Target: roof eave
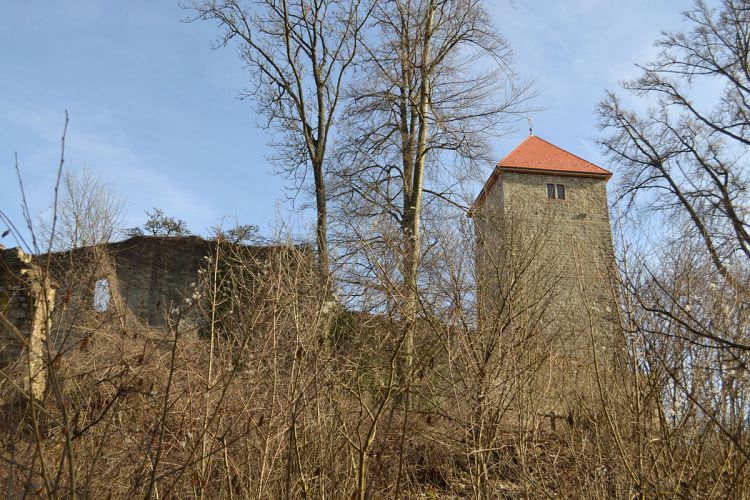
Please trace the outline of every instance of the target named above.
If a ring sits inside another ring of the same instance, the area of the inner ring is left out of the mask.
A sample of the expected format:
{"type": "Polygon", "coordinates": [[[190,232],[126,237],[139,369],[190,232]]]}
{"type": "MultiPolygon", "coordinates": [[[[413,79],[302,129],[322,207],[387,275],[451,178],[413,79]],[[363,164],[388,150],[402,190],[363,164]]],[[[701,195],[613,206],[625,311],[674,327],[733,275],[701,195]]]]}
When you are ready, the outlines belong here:
{"type": "Polygon", "coordinates": [[[584,177],[606,179],[608,180],[614,174],[601,168],[602,172],[588,172],[564,170],[547,169],[511,166],[497,165],[496,170],[519,173],[527,173],[541,175],[551,175],[575,177],[584,177]]]}

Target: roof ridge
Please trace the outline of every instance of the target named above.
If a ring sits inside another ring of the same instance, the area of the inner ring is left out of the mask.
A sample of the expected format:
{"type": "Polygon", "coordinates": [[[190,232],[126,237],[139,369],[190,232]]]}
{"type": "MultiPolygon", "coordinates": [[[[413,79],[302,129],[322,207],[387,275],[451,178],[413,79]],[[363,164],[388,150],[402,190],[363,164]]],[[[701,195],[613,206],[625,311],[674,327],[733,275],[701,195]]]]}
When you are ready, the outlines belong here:
{"type": "MultiPolygon", "coordinates": [[[[525,138],[519,143],[508,153],[500,160],[496,163],[495,167],[499,167],[504,160],[510,156],[518,149],[533,137],[537,136],[530,135],[525,138]]],[[[548,142],[538,137],[537,138],[546,142],[548,142]]]]}

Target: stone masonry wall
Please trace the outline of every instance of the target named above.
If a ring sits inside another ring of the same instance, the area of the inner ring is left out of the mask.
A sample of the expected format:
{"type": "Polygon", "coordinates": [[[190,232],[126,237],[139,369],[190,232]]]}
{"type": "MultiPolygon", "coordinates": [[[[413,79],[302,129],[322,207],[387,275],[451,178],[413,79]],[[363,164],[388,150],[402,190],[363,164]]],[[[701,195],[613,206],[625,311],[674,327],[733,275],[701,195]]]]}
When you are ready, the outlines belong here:
{"type": "MultiPolygon", "coordinates": [[[[53,332],[49,342],[64,350],[77,341],[73,331],[86,317],[94,319],[94,325],[104,320],[103,311],[108,310],[109,317],[133,317],[152,327],[166,327],[168,314],[175,308],[182,308],[198,290],[202,269],[207,269],[217,250],[217,242],[196,237],[156,237],[138,236],[121,242],[51,254],[49,277],[40,271],[47,260],[27,255],[18,248],[0,250],[0,367],[21,358],[27,360],[28,369],[24,384],[34,397],[42,397],[45,386],[47,334],[53,332]],[[107,303],[96,305],[96,290],[103,281],[108,284],[107,303]],[[57,288],[58,312],[53,316],[57,288]]],[[[303,266],[313,266],[313,254],[305,247],[284,245],[268,246],[250,246],[229,244],[222,249],[248,270],[272,267],[271,262],[282,263],[284,255],[296,255],[311,261],[303,266]]],[[[202,310],[194,306],[182,319],[200,327],[203,322],[202,310]]]]}
{"type": "Polygon", "coordinates": [[[0,366],[4,366],[25,354],[25,373],[21,382],[26,394],[36,398],[42,398],[46,383],[46,357],[44,351],[55,299],[55,286],[51,279],[43,273],[39,265],[35,263],[30,255],[26,255],[20,248],[0,251],[0,366]]]}
{"type": "MultiPolygon", "coordinates": [[[[93,280],[106,278],[115,289],[111,291],[133,315],[150,326],[159,327],[166,326],[166,317],[173,308],[180,307],[191,297],[200,281],[199,271],[208,267],[208,259],[213,258],[216,251],[216,241],[203,239],[197,236],[177,237],[136,236],[123,241],[108,244],[101,247],[111,265],[102,266],[101,276],[92,276],[93,280]],[[107,277],[113,267],[115,276],[107,277]]],[[[72,282],[73,287],[79,283],[77,279],[65,278],[66,273],[74,272],[81,261],[89,258],[92,250],[85,248],[54,254],[55,272],[61,283],[72,282]]],[[[285,245],[273,246],[256,246],[234,245],[235,250],[246,256],[248,261],[265,261],[274,252],[289,248],[285,245]]]]}
{"type": "MultiPolygon", "coordinates": [[[[534,286],[519,287],[517,293],[525,293],[543,305],[541,328],[549,342],[548,363],[539,376],[549,397],[545,409],[550,412],[568,412],[598,389],[593,360],[596,352],[599,375],[605,376],[617,347],[616,322],[617,306],[611,279],[614,266],[613,249],[605,179],[504,172],[489,192],[479,213],[474,216],[478,241],[477,264],[480,275],[479,292],[483,297],[508,296],[503,287],[509,287],[517,268],[522,266],[534,286]],[[566,200],[547,199],[547,183],[566,186],[566,200]]],[[[488,307],[499,307],[498,301],[487,300],[488,307]]],[[[480,311],[480,316],[488,317],[490,313],[480,311]]]]}
{"type": "Polygon", "coordinates": [[[561,294],[567,295],[562,301],[567,309],[580,307],[585,298],[597,309],[611,307],[612,295],[608,279],[613,265],[613,249],[605,181],[595,178],[569,177],[516,173],[504,173],[501,179],[504,197],[508,208],[505,213],[515,218],[516,222],[531,229],[545,227],[547,242],[538,258],[558,261],[562,280],[557,286],[561,294]],[[546,189],[548,183],[566,185],[566,200],[548,199],[546,189]],[[515,214],[508,210],[515,210],[515,214]]]}
{"type": "Polygon", "coordinates": [[[216,243],[197,237],[170,238],[136,237],[122,242],[110,244],[107,249],[115,268],[118,279],[119,294],[125,306],[139,318],[151,326],[164,326],[166,315],[171,309],[182,305],[186,297],[190,297],[193,291],[191,285],[199,281],[199,270],[207,265],[206,257],[213,254],[216,243]]]}

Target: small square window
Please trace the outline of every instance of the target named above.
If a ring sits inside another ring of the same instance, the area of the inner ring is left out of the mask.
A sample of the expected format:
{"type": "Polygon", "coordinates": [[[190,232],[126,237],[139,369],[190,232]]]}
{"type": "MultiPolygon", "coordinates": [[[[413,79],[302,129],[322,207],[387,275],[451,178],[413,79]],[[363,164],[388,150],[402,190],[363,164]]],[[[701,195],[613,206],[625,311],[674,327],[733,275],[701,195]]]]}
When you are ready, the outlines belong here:
{"type": "MultiPolygon", "coordinates": [[[[566,199],[566,190],[564,185],[560,184],[559,184],[555,187],[557,187],[557,199],[564,200],[566,199]]],[[[548,190],[549,192],[549,187],[548,190]]]]}
{"type": "Polygon", "coordinates": [[[550,199],[555,199],[555,185],[553,184],[547,184],[547,197],[550,199]]]}

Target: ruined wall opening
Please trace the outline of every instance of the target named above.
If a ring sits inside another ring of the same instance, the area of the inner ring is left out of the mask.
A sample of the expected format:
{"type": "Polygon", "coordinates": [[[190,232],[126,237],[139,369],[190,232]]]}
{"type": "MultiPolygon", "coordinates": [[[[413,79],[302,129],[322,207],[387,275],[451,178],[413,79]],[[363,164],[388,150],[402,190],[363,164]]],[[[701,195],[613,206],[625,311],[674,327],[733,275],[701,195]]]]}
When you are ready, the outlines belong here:
{"type": "Polygon", "coordinates": [[[93,294],[93,307],[96,312],[106,312],[109,308],[111,298],[111,294],[108,280],[105,277],[96,281],[93,294]]]}

